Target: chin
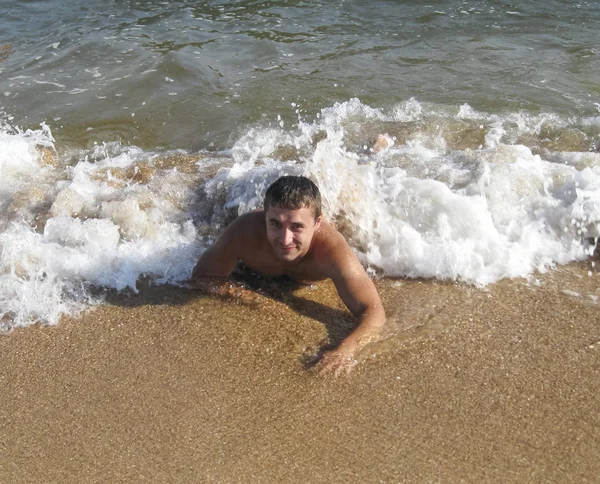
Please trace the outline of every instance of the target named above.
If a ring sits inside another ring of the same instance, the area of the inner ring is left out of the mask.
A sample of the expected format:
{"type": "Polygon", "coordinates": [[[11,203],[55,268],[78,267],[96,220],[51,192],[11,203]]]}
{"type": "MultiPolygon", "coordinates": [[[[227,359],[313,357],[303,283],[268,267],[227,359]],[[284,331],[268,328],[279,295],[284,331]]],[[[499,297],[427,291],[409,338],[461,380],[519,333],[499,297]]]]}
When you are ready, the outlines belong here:
{"type": "Polygon", "coordinates": [[[285,253],[281,252],[277,253],[277,257],[282,261],[287,262],[292,262],[299,258],[300,254],[299,255],[299,251],[295,250],[290,253],[285,253]]]}
{"type": "Polygon", "coordinates": [[[281,254],[277,257],[282,261],[287,262],[292,262],[298,258],[298,254],[281,254]]]}

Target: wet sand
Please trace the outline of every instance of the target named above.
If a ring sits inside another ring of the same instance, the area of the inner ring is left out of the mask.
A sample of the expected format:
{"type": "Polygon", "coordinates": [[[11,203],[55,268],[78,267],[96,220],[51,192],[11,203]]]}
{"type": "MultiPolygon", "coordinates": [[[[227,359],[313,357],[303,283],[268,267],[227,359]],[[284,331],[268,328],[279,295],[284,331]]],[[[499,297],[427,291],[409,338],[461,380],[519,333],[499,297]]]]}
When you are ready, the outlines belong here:
{"type": "Polygon", "coordinates": [[[110,297],[107,304],[75,318],[65,318],[55,327],[29,327],[0,338],[0,482],[520,482],[600,482],[600,274],[589,262],[567,266],[539,278],[541,286],[523,280],[507,281],[485,288],[429,281],[379,281],[379,289],[390,318],[390,335],[364,349],[353,373],[345,378],[321,378],[306,370],[302,362],[328,337],[340,339],[350,322],[330,283],[258,296],[244,303],[224,301],[179,288],[145,288],[137,295],[110,297]]]}

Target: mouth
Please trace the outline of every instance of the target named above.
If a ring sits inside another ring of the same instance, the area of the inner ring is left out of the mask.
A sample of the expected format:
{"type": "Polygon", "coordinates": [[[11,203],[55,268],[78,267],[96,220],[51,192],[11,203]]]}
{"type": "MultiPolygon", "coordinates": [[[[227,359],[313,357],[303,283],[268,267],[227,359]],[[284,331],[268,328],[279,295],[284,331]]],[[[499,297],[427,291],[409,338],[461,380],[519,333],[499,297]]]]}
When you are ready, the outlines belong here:
{"type": "Polygon", "coordinates": [[[295,245],[289,246],[284,246],[280,245],[277,247],[277,251],[284,256],[287,256],[291,254],[297,250],[295,249],[297,249],[295,245]]]}

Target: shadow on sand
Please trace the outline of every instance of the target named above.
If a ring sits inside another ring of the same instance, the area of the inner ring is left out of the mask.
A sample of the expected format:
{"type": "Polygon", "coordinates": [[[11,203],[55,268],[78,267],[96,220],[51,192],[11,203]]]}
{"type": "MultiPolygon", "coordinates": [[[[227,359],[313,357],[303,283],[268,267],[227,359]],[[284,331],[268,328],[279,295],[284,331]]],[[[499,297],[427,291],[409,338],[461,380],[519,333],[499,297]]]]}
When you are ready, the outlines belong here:
{"type": "MultiPolygon", "coordinates": [[[[355,324],[355,318],[347,311],[343,311],[309,299],[295,295],[296,291],[305,286],[292,280],[286,276],[275,278],[265,278],[244,268],[238,268],[231,277],[232,282],[261,296],[267,297],[279,303],[284,304],[302,316],[318,321],[325,326],[328,334],[328,341],[323,343],[322,351],[337,346],[350,332],[355,324]]],[[[124,291],[104,290],[105,301],[109,304],[124,307],[135,307],[149,305],[159,305],[182,306],[201,298],[220,298],[232,304],[244,304],[258,311],[265,310],[258,304],[249,303],[240,298],[216,296],[195,288],[168,284],[160,285],[153,284],[151,280],[137,280],[138,293],[128,290],[124,291]]]]}

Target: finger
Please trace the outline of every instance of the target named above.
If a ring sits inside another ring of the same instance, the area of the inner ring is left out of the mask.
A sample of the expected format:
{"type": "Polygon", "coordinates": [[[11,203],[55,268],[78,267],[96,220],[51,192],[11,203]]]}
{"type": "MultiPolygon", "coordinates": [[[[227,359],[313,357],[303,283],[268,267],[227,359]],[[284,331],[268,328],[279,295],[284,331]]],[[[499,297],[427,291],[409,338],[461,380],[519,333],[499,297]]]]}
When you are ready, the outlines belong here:
{"type": "Polygon", "coordinates": [[[334,375],[335,377],[339,377],[341,375],[346,375],[349,373],[352,366],[350,361],[349,361],[345,359],[341,361],[340,361],[336,368],[335,367],[334,375]]]}
{"type": "Polygon", "coordinates": [[[335,371],[334,367],[330,364],[326,365],[320,365],[320,369],[318,371],[318,375],[322,377],[325,377],[330,375],[333,374],[335,375],[335,371]]]}
{"type": "Polygon", "coordinates": [[[324,356],[317,362],[316,366],[318,375],[321,376],[325,376],[331,373],[333,366],[334,362],[329,358],[327,356],[324,356]]]}
{"type": "Polygon", "coordinates": [[[332,375],[335,377],[338,376],[339,370],[343,364],[338,357],[334,356],[333,357],[329,356],[329,357],[326,356],[322,361],[320,370],[319,371],[319,375],[323,376],[332,375]]]}
{"type": "Polygon", "coordinates": [[[336,363],[334,370],[334,376],[347,375],[351,372],[353,368],[358,362],[354,359],[349,357],[341,357],[336,363]]]}

